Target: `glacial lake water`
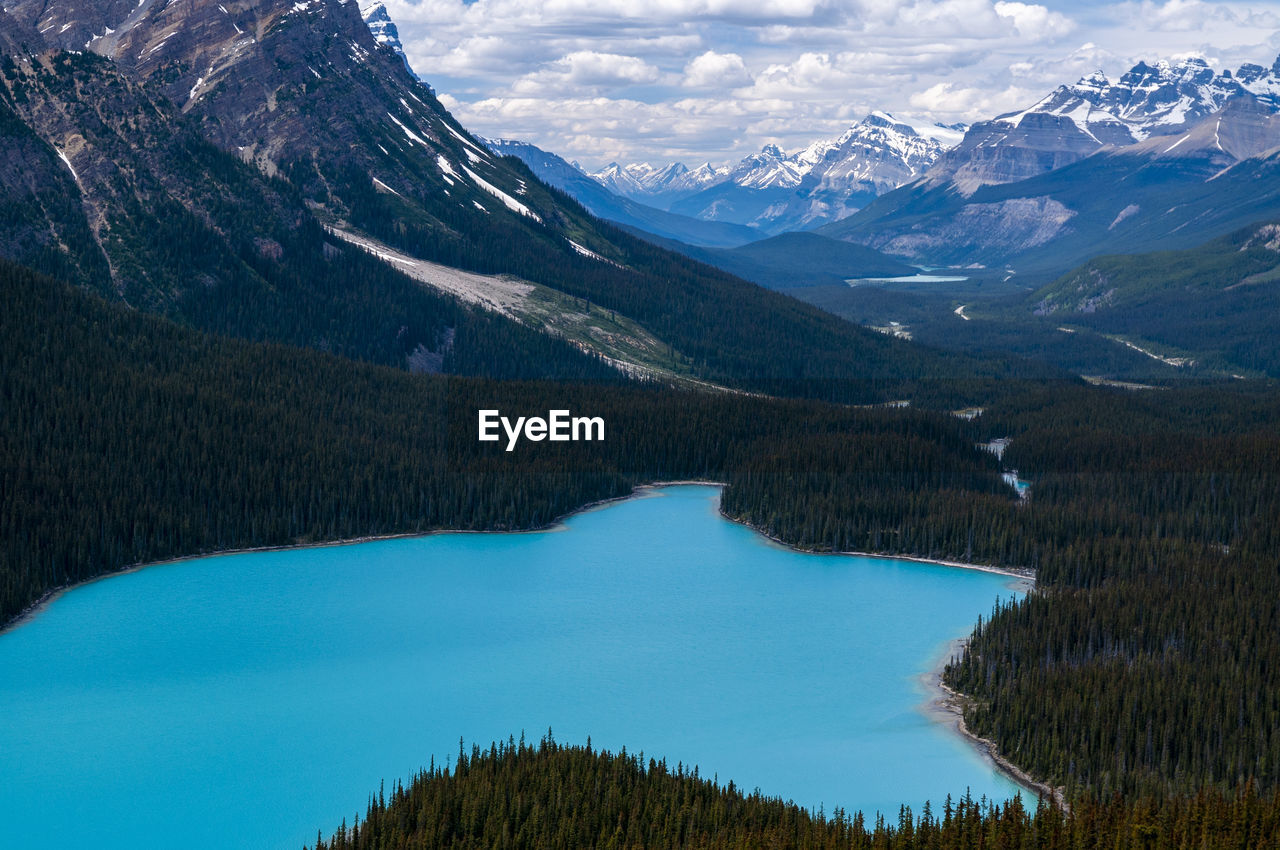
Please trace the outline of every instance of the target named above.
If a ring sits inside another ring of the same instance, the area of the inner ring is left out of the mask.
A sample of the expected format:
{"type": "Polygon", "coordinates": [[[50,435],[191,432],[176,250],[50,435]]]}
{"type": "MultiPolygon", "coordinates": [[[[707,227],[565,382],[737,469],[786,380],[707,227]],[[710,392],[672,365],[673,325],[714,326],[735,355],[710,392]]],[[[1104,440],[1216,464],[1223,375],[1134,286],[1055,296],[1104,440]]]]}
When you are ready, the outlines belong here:
{"type": "Polygon", "coordinates": [[[155,566],[77,587],[0,638],[0,803],[5,847],[297,847],[362,812],[370,792],[466,745],[521,735],[536,741],[551,727],[558,741],[640,751],[813,807],[896,811],[966,791],[1002,800],[1018,790],[951,729],[928,716],[922,674],[1000,598],[1015,595],[1006,576],[911,562],[795,553],[717,515],[717,488],[678,485],[577,515],[555,531],[525,534],[446,534],[328,547],[217,556],[155,566]]]}
{"type": "Polygon", "coordinates": [[[874,278],[859,278],[847,279],[846,283],[852,286],[867,284],[889,284],[898,283],[903,284],[961,282],[969,279],[965,276],[937,275],[925,273],[906,276],[874,278]]]}

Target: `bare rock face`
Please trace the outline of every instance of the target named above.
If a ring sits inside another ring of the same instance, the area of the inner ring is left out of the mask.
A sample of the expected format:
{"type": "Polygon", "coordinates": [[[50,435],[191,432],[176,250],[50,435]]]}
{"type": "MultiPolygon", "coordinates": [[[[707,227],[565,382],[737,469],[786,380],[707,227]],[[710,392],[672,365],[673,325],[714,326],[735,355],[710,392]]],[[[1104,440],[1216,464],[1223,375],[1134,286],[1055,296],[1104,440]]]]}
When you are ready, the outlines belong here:
{"type": "Polygon", "coordinates": [[[413,215],[420,227],[479,231],[489,216],[529,223],[545,220],[531,204],[555,204],[550,198],[520,200],[526,189],[525,173],[494,156],[447,113],[428,86],[415,79],[393,40],[394,28],[384,10],[368,9],[381,36],[376,39],[355,0],[140,0],[42,4],[21,0],[14,16],[45,29],[54,46],[91,51],[109,59],[122,77],[173,103],[208,140],[272,176],[282,172],[315,210],[345,219],[357,208],[384,220],[389,212],[370,202],[369,193],[396,195],[414,208],[398,212],[413,215]]]}
{"type": "MultiPolygon", "coordinates": [[[[445,116],[427,88],[411,76],[401,56],[374,38],[355,3],[336,0],[130,0],[46,4],[23,0],[13,7],[14,16],[43,28],[51,44],[66,49],[88,49],[110,59],[122,74],[159,90],[183,111],[200,118],[212,140],[269,170],[284,160],[312,154],[316,148],[349,149],[363,123],[390,124],[385,113],[392,112],[403,122],[413,94],[433,119],[445,116]]],[[[421,126],[416,131],[421,138],[450,138],[444,128],[421,126]]]]}
{"type": "Polygon", "coordinates": [[[166,225],[190,233],[201,231],[210,256],[223,251],[221,260],[210,260],[206,286],[218,283],[218,265],[239,250],[223,240],[227,220],[243,221],[242,230],[288,226],[299,217],[289,201],[246,166],[227,170],[225,158],[210,146],[167,99],[121,73],[113,63],[93,54],[51,50],[35,55],[10,55],[0,58],[0,110],[8,114],[9,156],[15,179],[0,176],[5,204],[28,204],[27,222],[40,224],[48,234],[42,253],[33,253],[28,239],[0,238],[8,257],[119,297],[133,305],[162,311],[180,300],[189,283],[189,268],[166,254],[170,247],[154,236],[166,225]],[[60,195],[55,204],[43,199],[51,188],[60,195]]]}
{"type": "Polygon", "coordinates": [[[45,41],[36,29],[20,21],[3,10],[0,10],[0,54],[14,56],[33,55],[47,48],[45,41]]]}
{"type": "Polygon", "coordinates": [[[211,138],[221,146],[241,153],[269,171],[283,160],[309,154],[314,144],[350,145],[357,126],[384,112],[416,84],[403,65],[373,38],[354,3],[331,0],[288,2],[281,0],[144,0],[122,21],[114,22],[112,34],[92,40],[89,48],[111,59],[125,75],[156,85],[185,112],[200,118],[211,138]]]}
{"type": "Polygon", "coordinates": [[[991,258],[1022,252],[1043,245],[1064,234],[1076,213],[1050,196],[1009,199],[997,202],[967,204],[954,216],[947,220],[911,229],[888,232],[869,242],[871,246],[890,254],[907,257],[944,257],[950,259],[964,258],[969,263],[980,263],[991,258]]]}
{"type": "Polygon", "coordinates": [[[63,149],[51,146],[24,121],[21,113],[28,105],[26,93],[19,90],[27,70],[45,45],[36,31],[0,10],[0,114],[0,254],[11,261],[39,267],[81,284],[102,288],[109,284],[108,266],[86,222],[77,185],[78,179],[63,149]]]}
{"type": "Polygon", "coordinates": [[[950,181],[964,194],[969,195],[983,185],[1015,182],[1071,164],[1099,150],[1103,145],[1092,134],[1082,131],[1071,117],[1043,112],[1029,112],[1019,117],[1016,125],[1002,119],[978,123],[970,128],[961,144],[943,154],[927,177],[932,184],[950,181]]]}
{"type": "Polygon", "coordinates": [[[105,35],[107,29],[120,26],[138,6],[137,0],[15,0],[6,5],[7,12],[20,22],[40,32],[49,46],[70,50],[85,50],[95,38],[105,35]]]}
{"type": "Polygon", "coordinates": [[[1272,223],[1260,226],[1255,232],[1241,247],[1241,251],[1251,248],[1261,248],[1276,253],[1280,253],[1280,225],[1272,223]]]}
{"type": "Polygon", "coordinates": [[[1123,150],[1124,154],[1141,156],[1163,161],[1180,161],[1190,167],[1198,167],[1210,173],[1216,173],[1241,161],[1267,153],[1280,145],[1280,115],[1260,99],[1246,93],[1230,99],[1222,109],[1189,126],[1180,127],[1177,134],[1154,136],[1123,150]]]}

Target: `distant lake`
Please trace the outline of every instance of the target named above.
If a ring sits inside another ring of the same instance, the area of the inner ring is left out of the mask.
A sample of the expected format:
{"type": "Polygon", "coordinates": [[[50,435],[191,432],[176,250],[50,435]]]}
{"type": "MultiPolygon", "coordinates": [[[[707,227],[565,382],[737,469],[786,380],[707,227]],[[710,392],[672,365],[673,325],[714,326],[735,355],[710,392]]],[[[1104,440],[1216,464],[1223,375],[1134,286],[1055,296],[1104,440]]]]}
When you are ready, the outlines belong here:
{"type": "Polygon", "coordinates": [[[1005,800],[1017,790],[953,731],[927,717],[921,675],[997,601],[1013,594],[1003,576],[911,562],[795,553],[717,515],[718,488],[678,485],[575,516],[555,531],[525,534],[443,534],[339,546],[209,557],[156,566],[78,587],[0,638],[0,803],[5,847],[297,847],[363,812],[369,794],[428,763],[456,756],[460,736],[470,745],[524,734],[534,742],[551,726],[558,741],[609,747],[699,766],[701,774],[815,807],[896,811],[966,792],[1005,800]]]}
{"type": "Polygon", "coordinates": [[[916,274],[907,276],[872,278],[861,278],[849,279],[845,282],[853,286],[867,284],[882,284],[903,283],[901,284],[959,282],[969,280],[964,276],[952,276],[925,274],[916,274]]]}

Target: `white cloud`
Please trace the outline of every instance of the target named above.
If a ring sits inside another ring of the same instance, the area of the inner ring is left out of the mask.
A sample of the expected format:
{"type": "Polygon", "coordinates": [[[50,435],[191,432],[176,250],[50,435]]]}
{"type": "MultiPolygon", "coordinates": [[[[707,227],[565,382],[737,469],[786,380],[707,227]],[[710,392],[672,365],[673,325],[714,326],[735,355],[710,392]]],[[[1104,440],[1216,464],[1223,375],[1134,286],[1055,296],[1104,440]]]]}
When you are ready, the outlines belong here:
{"type": "Polygon", "coordinates": [[[1191,31],[1199,28],[1209,21],[1230,13],[1228,9],[1213,6],[1200,0],[1170,0],[1162,4],[1145,0],[1140,5],[1141,14],[1148,27],[1156,30],[1175,31],[1191,31]]]}
{"type": "Polygon", "coordinates": [[[994,9],[1001,18],[1011,19],[1018,34],[1031,39],[1055,38],[1067,35],[1075,29],[1075,23],[1063,14],[1051,11],[1042,5],[1034,5],[1017,2],[995,2],[994,9]]]}
{"type": "Polygon", "coordinates": [[[971,123],[1031,105],[1045,93],[1012,86],[998,91],[977,87],[967,87],[946,82],[934,85],[923,91],[910,95],[910,105],[914,108],[943,120],[948,123],[959,121],[971,123]]]}
{"type": "Polygon", "coordinates": [[[570,89],[603,90],[656,82],[661,74],[656,67],[637,57],[592,51],[578,51],[564,56],[536,71],[525,75],[513,83],[512,92],[523,95],[552,94],[570,89]]]}
{"type": "Polygon", "coordinates": [[[1068,53],[1049,56],[1037,56],[1009,64],[1010,77],[1016,84],[1025,88],[1038,87],[1045,92],[1061,84],[1073,82],[1096,71],[1131,66],[1132,62],[1127,63],[1113,52],[1089,41],[1068,53]]]}
{"type": "Polygon", "coordinates": [[[750,84],[751,77],[741,56],[735,53],[718,53],[709,50],[689,62],[684,69],[683,85],[690,87],[704,87],[719,86],[732,88],[750,84]]]}
{"type": "Polygon", "coordinates": [[[1246,60],[1269,66],[1280,48],[1280,0],[1138,0],[1082,4],[1058,0],[539,0],[386,0],[414,69],[441,92],[458,118],[481,134],[522,138],[589,165],[624,160],[730,161],[772,139],[790,150],[836,134],[874,108],[926,123],[981,119],[1031,105],[1058,85],[1099,69],[1116,78],[1139,59],[1150,61],[1196,51],[1217,67],[1234,68],[1246,60]]]}

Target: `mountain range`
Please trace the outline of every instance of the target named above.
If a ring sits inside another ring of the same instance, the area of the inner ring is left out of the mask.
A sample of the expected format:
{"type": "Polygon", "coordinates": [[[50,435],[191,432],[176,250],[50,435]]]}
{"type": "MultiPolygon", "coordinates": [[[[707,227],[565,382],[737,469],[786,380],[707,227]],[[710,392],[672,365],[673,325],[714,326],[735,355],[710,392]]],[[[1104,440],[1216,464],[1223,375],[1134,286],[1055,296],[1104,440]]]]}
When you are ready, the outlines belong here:
{"type": "Polygon", "coordinates": [[[848,218],[822,228],[823,235],[855,241],[919,264],[1007,270],[1044,279],[1098,254],[1156,249],[1194,244],[1280,213],[1280,170],[1273,154],[1280,143],[1276,71],[1252,64],[1216,74],[1199,58],[1173,64],[1137,65],[1113,84],[1100,72],[1057,90],[1028,109],[978,123],[921,178],[879,198],[848,218]]]}
{"type": "Polygon", "coordinates": [[[204,330],[300,345],[425,371],[449,370],[500,377],[631,377],[721,384],[858,402],[901,396],[891,379],[975,368],[889,339],[628,235],[542,182],[517,158],[496,155],[459,123],[409,70],[385,26],[377,40],[356,4],[339,0],[210,0],[76,3],[74,7],[23,0],[0,15],[0,128],[7,150],[0,176],[0,252],[8,259],[63,278],[140,309],[158,312],[204,330]],[[885,366],[876,381],[864,380],[871,362],[885,366]]]}
{"type": "Polygon", "coordinates": [[[1024,179],[1068,164],[1105,148],[1121,148],[1155,137],[1176,134],[1220,111],[1233,99],[1253,95],[1274,112],[1280,85],[1275,64],[1270,70],[1254,64],[1243,65],[1234,75],[1228,69],[1216,74],[1202,58],[1193,57],[1174,64],[1162,61],[1152,65],[1140,61],[1113,83],[1101,70],[1086,76],[1074,84],[1061,86],[1029,108],[972,125],[959,145],[945,153],[928,177],[931,183],[949,182],[962,192],[970,194],[980,186],[1024,179]]]}
{"type": "Polygon", "coordinates": [[[618,195],[692,218],[750,226],[763,236],[818,226],[845,217],[874,198],[924,173],[942,154],[945,142],[958,142],[963,128],[934,126],[920,130],[885,113],[873,112],[837,138],[817,141],[790,155],[772,143],[730,167],[704,164],[693,170],[678,162],[659,167],[644,163],[621,165],[616,162],[589,176],[618,195]]]}
{"type": "Polygon", "coordinates": [[[569,195],[594,215],[643,233],[702,246],[731,247],[757,240],[761,234],[752,228],[727,222],[707,221],[670,212],[634,199],[631,195],[611,189],[589,176],[579,167],[552,153],[525,142],[500,139],[484,139],[485,144],[496,154],[519,158],[539,179],[569,195]]]}

